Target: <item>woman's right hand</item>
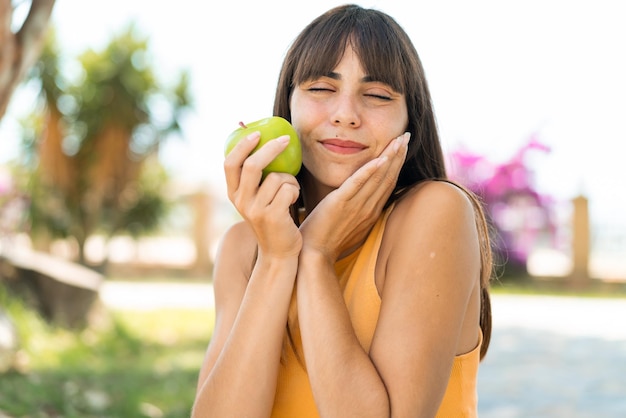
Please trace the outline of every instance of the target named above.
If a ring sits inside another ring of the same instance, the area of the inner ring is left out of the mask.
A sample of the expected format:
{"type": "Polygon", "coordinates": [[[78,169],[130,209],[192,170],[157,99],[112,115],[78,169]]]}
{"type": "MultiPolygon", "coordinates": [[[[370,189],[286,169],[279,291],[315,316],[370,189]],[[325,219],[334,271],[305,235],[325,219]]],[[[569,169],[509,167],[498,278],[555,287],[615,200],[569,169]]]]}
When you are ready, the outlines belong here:
{"type": "Polygon", "coordinates": [[[284,335],[297,272],[298,258],[302,244],[301,234],[290,215],[290,207],[297,199],[300,189],[294,175],[271,173],[263,180],[262,171],[286,146],[289,137],[271,140],[251,155],[261,138],[257,132],[240,141],[229,153],[224,163],[228,196],[245,221],[238,222],[226,231],[220,243],[213,270],[213,284],[215,299],[215,326],[198,379],[198,386],[192,417],[222,416],[270,416],[275,396],[284,335]]]}
{"type": "Polygon", "coordinates": [[[289,141],[288,134],[269,141],[253,154],[250,154],[260,141],[260,132],[253,132],[238,143],[225,158],[224,167],[229,198],[243,218],[251,225],[257,238],[260,253],[278,257],[286,257],[298,255],[302,246],[302,237],[290,214],[290,206],[296,202],[300,192],[300,187],[295,177],[285,173],[270,173],[263,179],[262,170],[279,154],[285,149],[289,141]]]}

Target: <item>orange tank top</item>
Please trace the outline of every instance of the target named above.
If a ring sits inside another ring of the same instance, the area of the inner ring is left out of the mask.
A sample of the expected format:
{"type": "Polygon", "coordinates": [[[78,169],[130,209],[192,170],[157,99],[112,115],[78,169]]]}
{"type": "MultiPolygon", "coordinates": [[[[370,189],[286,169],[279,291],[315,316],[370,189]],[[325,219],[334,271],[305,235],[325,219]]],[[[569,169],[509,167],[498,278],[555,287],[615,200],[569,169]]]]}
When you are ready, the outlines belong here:
{"type": "MultiPolygon", "coordinates": [[[[374,278],[378,253],[391,207],[385,211],[375,225],[361,248],[336,263],[335,267],[354,329],[358,339],[365,351],[369,352],[380,310],[381,300],[376,287],[374,278]]],[[[293,343],[285,339],[283,357],[281,361],[274,405],[271,418],[319,418],[306,371],[303,364],[301,340],[295,312],[295,297],[292,301],[289,324],[293,343]]],[[[468,353],[455,357],[448,386],[436,417],[441,418],[477,417],[477,400],[476,385],[482,336],[482,332],[479,343],[475,349],[468,353]]]]}

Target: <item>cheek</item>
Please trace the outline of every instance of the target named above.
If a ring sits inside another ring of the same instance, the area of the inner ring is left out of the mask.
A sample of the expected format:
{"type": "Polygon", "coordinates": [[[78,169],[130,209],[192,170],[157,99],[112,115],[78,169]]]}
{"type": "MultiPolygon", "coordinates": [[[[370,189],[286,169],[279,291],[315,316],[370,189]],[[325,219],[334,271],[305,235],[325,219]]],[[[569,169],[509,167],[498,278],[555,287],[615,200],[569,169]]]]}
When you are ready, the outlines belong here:
{"type": "Polygon", "coordinates": [[[408,109],[405,103],[401,108],[399,111],[402,116],[402,117],[398,119],[397,125],[397,129],[402,135],[407,130],[409,122],[408,109]]]}
{"type": "Polygon", "coordinates": [[[373,125],[377,127],[375,137],[381,139],[379,146],[379,152],[383,150],[387,146],[394,140],[405,133],[408,126],[408,117],[398,117],[397,113],[393,114],[390,114],[376,121],[373,125]]]}
{"type": "Polygon", "coordinates": [[[291,109],[290,113],[291,123],[294,127],[300,137],[303,135],[304,127],[304,121],[302,116],[303,112],[302,111],[302,107],[297,92],[294,92],[291,98],[290,103],[290,109],[291,109]]]}
{"type": "Polygon", "coordinates": [[[310,137],[315,127],[319,125],[321,114],[318,108],[314,104],[299,96],[298,94],[294,94],[290,102],[291,108],[291,122],[304,145],[307,141],[308,137],[310,137]]]}
{"type": "Polygon", "coordinates": [[[301,142],[303,147],[305,146],[305,141],[308,135],[307,134],[308,130],[303,120],[298,112],[291,111],[291,123],[295,130],[301,142]]]}
{"type": "Polygon", "coordinates": [[[395,123],[390,126],[390,132],[392,139],[394,139],[399,136],[403,134],[407,131],[408,127],[408,114],[404,110],[402,118],[397,118],[395,123]]]}

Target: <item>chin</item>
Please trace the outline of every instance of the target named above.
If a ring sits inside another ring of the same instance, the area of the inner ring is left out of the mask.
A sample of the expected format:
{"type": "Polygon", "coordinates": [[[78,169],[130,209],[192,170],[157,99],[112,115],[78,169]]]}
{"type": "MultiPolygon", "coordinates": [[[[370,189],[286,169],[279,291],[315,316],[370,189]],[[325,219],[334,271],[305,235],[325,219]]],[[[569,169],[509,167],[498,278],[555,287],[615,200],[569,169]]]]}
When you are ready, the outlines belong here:
{"type": "Polygon", "coordinates": [[[325,175],[320,177],[318,180],[325,185],[334,189],[339,188],[354,172],[345,173],[347,172],[330,171],[332,172],[325,173],[325,175]]]}
{"type": "Polygon", "coordinates": [[[310,183],[319,185],[329,189],[338,189],[353,172],[348,173],[342,170],[325,170],[322,172],[315,173],[310,171],[303,166],[303,169],[299,176],[305,183],[312,182],[310,183]]]}

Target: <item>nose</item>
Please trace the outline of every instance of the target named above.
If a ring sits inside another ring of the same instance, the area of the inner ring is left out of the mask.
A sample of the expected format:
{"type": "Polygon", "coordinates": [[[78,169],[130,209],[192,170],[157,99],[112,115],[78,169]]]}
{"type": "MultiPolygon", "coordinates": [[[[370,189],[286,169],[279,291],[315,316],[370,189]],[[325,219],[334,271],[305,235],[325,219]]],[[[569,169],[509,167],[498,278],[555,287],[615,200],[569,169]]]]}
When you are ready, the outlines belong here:
{"type": "Polygon", "coordinates": [[[355,127],[360,126],[360,112],[358,108],[358,104],[356,99],[348,95],[342,95],[337,98],[336,105],[331,115],[333,125],[355,127]]]}

